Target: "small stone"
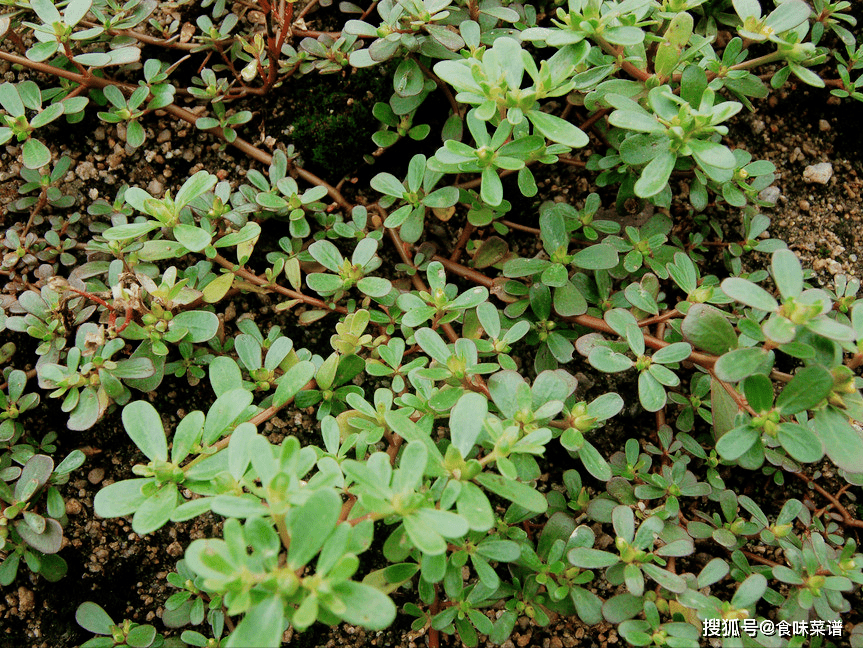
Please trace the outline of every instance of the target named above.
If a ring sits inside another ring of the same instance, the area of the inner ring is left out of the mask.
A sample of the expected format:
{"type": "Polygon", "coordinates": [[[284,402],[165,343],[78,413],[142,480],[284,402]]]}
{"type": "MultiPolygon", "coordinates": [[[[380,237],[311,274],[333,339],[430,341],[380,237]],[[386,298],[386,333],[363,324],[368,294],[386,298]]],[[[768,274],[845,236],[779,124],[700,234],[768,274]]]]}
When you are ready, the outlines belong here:
{"type": "Polygon", "coordinates": [[[79,179],[86,181],[97,177],[97,172],[92,162],[88,161],[84,161],[77,165],[75,172],[79,179]]]}
{"type": "Polygon", "coordinates": [[[171,133],[169,129],[163,129],[158,135],[156,139],[157,143],[162,143],[170,141],[171,137],[171,133]]]}
{"type": "Polygon", "coordinates": [[[817,164],[808,166],[804,169],[803,178],[806,182],[812,183],[816,183],[824,185],[828,183],[833,175],[833,170],[832,165],[828,162],[823,162],[817,164]]]}
{"type": "Polygon", "coordinates": [[[825,132],[829,131],[831,130],[831,126],[829,122],[828,121],[824,119],[820,119],[818,123],[818,127],[820,131],[825,132]]]}
{"type": "Polygon", "coordinates": [[[776,205],[779,199],[781,192],[777,186],[771,185],[762,190],[758,195],[759,200],[763,201],[772,205],[776,205]]]}
{"type": "Polygon", "coordinates": [[[106,136],[106,129],[102,126],[100,126],[95,129],[93,134],[95,139],[99,141],[105,140],[106,136]]]}
{"type": "Polygon", "coordinates": [[[761,133],[765,130],[766,126],[763,120],[758,119],[751,121],[751,128],[753,133],[757,135],[761,133]]]}
{"type": "Polygon", "coordinates": [[[840,274],[843,270],[841,263],[835,260],[828,261],[827,270],[833,275],[840,274]]]}
{"type": "Polygon", "coordinates": [[[75,499],[69,499],[65,501],[65,508],[67,515],[77,515],[81,513],[82,507],[79,501],[75,499]]]}
{"type": "Polygon", "coordinates": [[[18,587],[18,597],[19,601],[18,606],[20,614],[32,611],[35,606],[35,599],[33,591],[30,590],[23,586],[18,587]]]}
{"type": "Polygon", "coordinates": [[[105,473],[104,469],[100,468],[93,468],[88,474],[88,480],[91,484],[96,485],[101,483],[104,478],[105,473]]]}
{"type": "Polygon", "coordinates": [[[95,200],[99,198],[99,193],[97,188],[91,188],[88,192],[88,196],[91,200],[95,200]]]}
{"type": "Polygon", "coordinates": [[[156,179],[152,179],[148,185],[147,190],[150,194],[154,196],[158,196],[162,193],[164,188],[162,183],[156,179]]]}
{"type": "Polygon", "coordinates": [[[179,542],[175,541],[169,545],[166,549],[166,551],[170,556],[174,557],[178,557],[183,554],[184,551],[182,546],[179,542]]]}
{"type": "Polygon", "coordinates": [[[805,212],[809,211],[810,207],[810,203],[806,200],[802,199],[798,202],[798,206],[801,211],[805,212]]]}

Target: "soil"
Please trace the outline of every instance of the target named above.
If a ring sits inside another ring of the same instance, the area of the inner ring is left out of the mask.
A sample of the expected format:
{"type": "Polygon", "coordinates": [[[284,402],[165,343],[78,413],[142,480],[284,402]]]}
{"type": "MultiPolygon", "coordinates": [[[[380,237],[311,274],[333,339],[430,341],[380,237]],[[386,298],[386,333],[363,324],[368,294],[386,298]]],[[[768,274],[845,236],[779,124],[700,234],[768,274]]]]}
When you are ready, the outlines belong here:
{"type": "MultiPolygon", "coordinates": [[[[101,488],[130,476],[128,467],[143,459],[124,433],[117,408],[87,433],[70,432],[56,402],[43,395],[42,405],[28,416],[26,425],[36,437],[54,429],[59,434],[57,457],[81,447],[89,458],[63,489],[68,518],[62,555],[70,567],[66,578],[54,585],[22,568],[16,581],[0,596],[0,648],[72,648],[91,637],[74,622],[75,609],[84,601],[96,601],[114,618],[154,624],[160,629],[164,602],[174,591],[165,580],[190,541],[218,533],[218,520],[206,515],[190,523],[173,524],[143,538],[133,533],[128,520],[96,518],[92,499],[101,488]]],[[[770,159],[777,167],[778,202],[772,212],[769,236],[783,239],[816,272],[818,282],[830,288],[837,273],[863,277],[863,139],[859,104],[834,101],[827,92],[789,83],[784,90],[734,119],[728,144],[749,150],[755,159],[770,159]],[[805,181],[804,168],[822,162],[832,164],[833,177],[824,185],[805,181]]],[[[148,119],[148,141],[137,151],[128,150],[114,128],[89,115],[79,127],[57,130],[54,147],[74,160],[60,190],[77,198],[75,209],[83,210],[99,196],[111,201],[122,184],[139,185],[158,197],[203,167],[236,185],[242,182],[246,169],[261,167],[191,127],[162,118],[148,119]]],[[[379,80],[332,75],[321,83],[338,90],[346,108],[338,128],[348,128],[333,176],[337,182],[343,174],[364,178],[384,168],[405,164],[392,153],[381,157],[371,171],[361,158],[375,150],[368,133],[355,134],[347,124],[371,120],[357,116],[372,106],[370,86],[379,86],[379,80]]],[[[319,174],[328,163],[313,147],[315,124],[291,117],[304,114],[303,95],[282,96],[266,115],[257,114],[243,135],[266,150],[288,141],[319,174]]],[[[301,647],[362,646],[426,646],[427,634],[410,630],[411,618],[401,613],[393,627],[380,633],[347,626],[330,629],[319,624],[304,633],[287,632],[288,645],[301,647]]],[[[521,623],[505,646],[548,648],[607,646],[623,642],[610,625],[587,627],[574,618],[554,618],[547,628],[521,623]]],[[[535,226],[536,205],[542,200],[566,200],[578,206],[594,188],[592,174],[579,168],[560,165],[540,173],[540,194],[511,215],[512,220],[535,226]]],[[[297,327],[294,314],[278,313],[267,296],[245,295],[234,301],[236,317],[251,315],[263,329],[280,324],[298,348],[327,349],[317,327],[297,327]]],[[[188,411],[207,408],[212,400],[209,390],[190,385],[186,378],[167,377],[155,397],[159,411],[172,413],[163,423],[170,428],[188,411]]],[[[593,440],[607,458],[637,429],[644,429],[645,441],[653,441],[655,426],[634,408],[615,419],[593,440]]],[[[18,149],[10,146],[0,150],[0,227],[9,227],[22,217],[8,208],[20,187],[18,149]]],[[[309,443],[319,433],[312,413],[286,408],[263,429],[274,443],[291,434],[309,443]]],[[[633,389],[608,377],[584,374],[580,390],[587,399],[611,390],[633,389]]],[[[552,487],[561,483],[560,474],[574,464],[560,447],[551,453],[542,481],[552,487]]],[[[430,232],[441,249],[454,245],[462,223],[458,215],[446,223],[431,223],[430,232]]],[[[740,210],[713,207],[707,217],[721,220],[730,240],[739,240],[740,210]]],[[[809,498],[796,480],[787,480],[785,488],[776,492],[777,509],[788,497],[809,498]]],[[[25,337],[5,332],[19,347],[20,358],[31,358],[32,343],[25,337]]],[[[863,603],[858,598],[846,620],[846,631],[863,620],[863,603]]],[[[760,473],[739,490],[776,488],[760,473]]],[[[21,74],[0,63],[0,73],[8,80],[19,80],[21,74]]],[[[524,237],[513,232],[509,239],[513,248],[524,244],[524,237]]],[[[588,370],[579,357],[573,363],[573,374],[588,370]]],[[[441,645],[455,646],[461,643],[442,634],[441,645]]],[[[845,493],[852,500],[863,494],[856,486],[845,493]]],[[[614,205],[613,197],[600,190],[604,205],[614,205]]],[[[408,594],[395,594],[397,605],[408,601],[408,594]]],[[[518,358],[525,367],[532,367],[532,357],[518,358]]],[[[757,254],[748,258],[753,265],[765,260],[757,254]]],[[[433,93],[429,106],[445,101],[433,93]]],[[[229,319],[227,333],[237,324],[229,319]]],[[[385,86],[376,95],[387,97],[385,86]]]]}

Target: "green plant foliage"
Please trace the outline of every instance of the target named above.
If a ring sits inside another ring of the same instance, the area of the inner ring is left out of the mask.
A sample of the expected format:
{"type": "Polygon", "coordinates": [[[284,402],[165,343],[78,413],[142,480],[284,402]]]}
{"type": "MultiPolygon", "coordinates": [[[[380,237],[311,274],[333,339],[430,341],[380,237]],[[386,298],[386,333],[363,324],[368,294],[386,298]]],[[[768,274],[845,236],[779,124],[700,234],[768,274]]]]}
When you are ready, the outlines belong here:
{"type": "MultiPolygon", "coordinates": [[[[208,515],[219,523],[183,547],[160,622],[115,621],[94,601],[78,606],[76,620],[92,637],[83,647],[278,647],[286,630],[346,622],[380,632],[404,615],[437,646],[441,632],[468,646],[507,643],[518,624],[550,625],[555,615],[578,617],[586,625],[611,624],[628,645],[700,646],[722,622],[741,621],[744,636],[716,638],[721,646],[801,646],[800,638],[764,635],[760,622],[827,624],[832,633],[859,600],[863,561],[851,529],[861,526],[847,489],[863,484],[863,310],[859,280],[842,276],[823,289],[783,241],[766,237],[770,222],[759,194],[775,180],[775,165],[727,144],[733,117],[791,79],[849,102],[861,100],[863,56],[849,2],[787,0],[769,8],[754,0],[571,0],[550,5],[484,0],[381,0],[369,8],[341,2],[335,32],[315,32],[305,22],[314,4],[201,2],[182,26],[176,4],[146,0],[29,0],[0,16],[0,36],[20,49],[0,52],[19,74],[0,84],[0,143],[23,167],[11,214],[27,214],[3,232],[1,328],[18,335],[0,348],[0,585],[11,588],[27,569],[53,582],[63,576],[64,485],[86,459],[77,449],[56,464],[60,433],[30,431],[45,399],[58,399],[75,448],[115,412],[135,456],[93,499],[95,516],[128,519],[139,536],[208,515]],[[95,118],[116,126],[128,152],[145,147],[165,119],[184,121],[208,146],[237,149],[233,170],[210,168],[208,154],[161,196],[125,184],[111,201],[63,194],[72,159],[56,141],[61,121],[81,123],[92,100],[95,118]],[[559,162],[582,167],[600,190],[576,205],[555,200],[540,180],[559,162]],[[163,382],[185,377],[197,398],[174,423],[159,392],[163,382]],[[279,438],[263,427],[286,407],[306,412],[309,429],[279,438]],[[636,227],[605,217],[600,193],[653,214],[636,227]],[[813,486],[803,496],[778,503],[748,483],[782,485],[791,474],[813,486]],[[259,295],[277,320],[258,318],[259,295]],[[822,476],[848,483],[834,496],[822,476]],[[715,220],[717,204],[738,231],[715,220]],[[31,337],[34,359],[17,347],[31,337]]],[[[848,643],[861,645],[859,624],[848,643]]]]}

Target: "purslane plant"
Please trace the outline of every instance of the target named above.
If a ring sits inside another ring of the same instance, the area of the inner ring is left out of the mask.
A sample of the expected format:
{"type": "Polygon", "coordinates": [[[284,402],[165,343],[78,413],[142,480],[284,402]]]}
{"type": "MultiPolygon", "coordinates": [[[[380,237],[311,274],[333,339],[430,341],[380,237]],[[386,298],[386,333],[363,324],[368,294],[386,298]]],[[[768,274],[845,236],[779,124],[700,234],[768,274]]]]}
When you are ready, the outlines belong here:
{"type": "MultiPolygon", "coordinates": [[[[862,524],[818,478],[825,456],[851,486],[863,484],[863,379],[863,311],[856,280],[840,279],[832,292],[818,287],[783,241],[759,238],[770,225],[757,194],[774,181],[774,165],[724,143],[735,114],[793,78],[815,88],[826,86],[823,63],[835,58],[834,97],[860,100],[853,76],[861,61],[847,2],[787,0],[770,10],[753,1],[570,0],[541,14],[532,4],[466,0],[381,1],[368,11],[343,2],[343,11],[360,15],[336,34],[309,31],[292,3],[255,2],[255,13],[208,1],[189,28],[159,23],[153,1],[31,0],[0,17],[0,37],[19,44],[24,55],[1,49],[0,58],[40,75],[0,85],[0,142],[19,146],[25,198],[15,204],[29,216],[3,234],[5,275],[0,327],[35,338],[38,360],[28,375],[14,345],[3,347],[0,393],[0,585],[12,584],[22,564],[51,580],[61,577],[64,504],[58,488],[85,459],[76,451],[55,467],[53,434],[36,441],[27,426],[41,397],[24,391],[31,378],[69,414],[67,434],[82,434],[116,410],[140,461],[94,497],[96,515],[127,518],[138,535],[212,513],[224,524],[185,547],[163,621],[182,633],[166,640],[154,626],[115,621],[95,603],[83,603],[76,617],[97,646],[277,646],[285,629],[346,622],[378,630],[393,624],[400,603],[434,647],[449,633],[468,645],[507,642],[521,617],[548,626],[552,613],[576,616],[587,625],[610,622],[630,645],[695,646],[721,621],[838,622],[860,594],[863,560],[849,531],[862,524]],[[281,141],[271,154],[245,140],[254,102],[298,76],[370,67],[392,61],[392,91],[368,115],[386,125],[368,144],[381,166],[359,192],[345,191],[345,179],[315,176],[281,141]],[[161,115],[183,121],[264,166],[248,169],[242,185],[201,166],[160,199],[139,187],[124,187],[113,202],[92,201],[84,218],[55,187],[71,164],[50,139],[61,117],[79,123],[92,102],[103,122],[123,124],[129,150],[143,146],[161,115]],[[618,205],[652,203],[660,211],[638,228],[595,217],[602,202],[594,193],[581,205],[544,201],[528,227],[507,216],[540,190],[536,167],[560,163],[583,166],[598,186],[614,188],[618,205]],[[270,295],[301,324],[334,324],[312,349],[298,348],[296,333],[244,316],[233,326],[226,314],[237,292],[270,295]],[[731,490],[751,477],[780,484],[793,474],[826,499],[833,516],[792,499],[775,508],[731,490]],[[206,404],[169,426],[147,397],[173,376],[208,386],[206,404]],[[289,405],[310,409],[315,428],[277,443],[263,433],[264,424],[289,405]],[[648,422],[615,452],[600,432],[614,417],[636,411],[648,422]],[[154,57],[140,63],[142,45],[185,50],[196,60],[198,76],[154,57]],[[436,254],[433,224],[451,219],[465,227],[449,256],[436,254]],[[386,162],[403,136],[438,147],[412,156],[403,169],[386,162]],[[617,389],[595,394],[576,374],[591,369],[615,375],[617,389]],[[683,242],[665,209],[706,213],[683,242]],[[716,202],[743,219],[739,236],[710,225],[716,202]],[[752,250],[770,254],[770,269],[744,273],[743,257],[752,250]],[[546,484],[551,454],[568,461],[560,483],[546,484]],[[390,564],[369,572],[361,557],[374,546],[390,564]],[[722,248],[721,263],[704,269],[708,242],[722,248]],[[441,114],[431,124],[413,124],[430,107],[441,114]],[[693,557],[704,550],[714,557],[701,567],[693,557]],[[175,101],[181,96],[199,104],[193,112],[175,101]],[[831,52],[828,30],[844,47],[831,52]]],[[[721,639],[722,646],[800,644],[755,632],[721,639]]]]}

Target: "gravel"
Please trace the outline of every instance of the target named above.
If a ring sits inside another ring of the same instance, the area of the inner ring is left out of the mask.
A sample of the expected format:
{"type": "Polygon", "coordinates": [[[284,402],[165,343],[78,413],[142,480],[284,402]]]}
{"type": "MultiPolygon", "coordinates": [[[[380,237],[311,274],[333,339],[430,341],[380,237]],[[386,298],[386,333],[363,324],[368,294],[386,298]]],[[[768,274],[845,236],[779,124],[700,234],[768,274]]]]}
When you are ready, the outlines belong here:
{"type": "Polygon", "coordinates": [[[833,168],[831,163],[827,162],[822,162],[817,164],[808,166],[804,169],[803,178],[806,182],[825,185],[829,182],[833,175],[833,168]]]}

